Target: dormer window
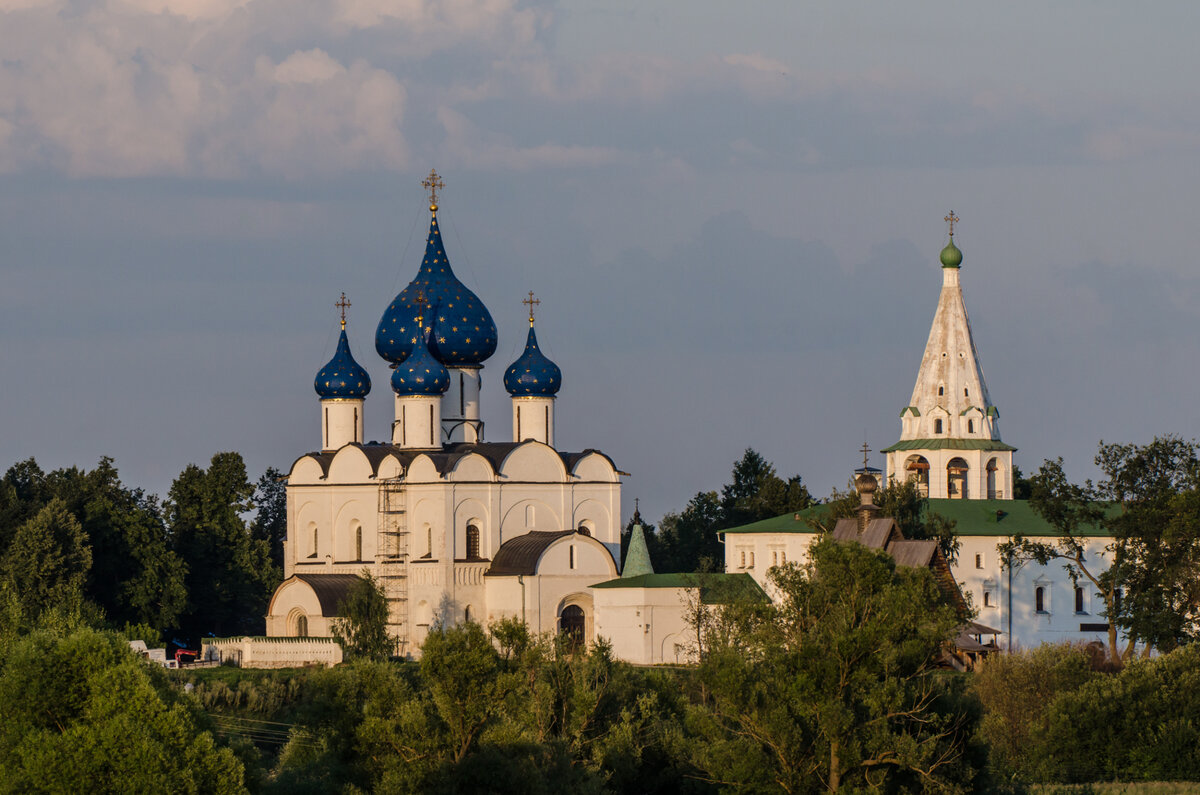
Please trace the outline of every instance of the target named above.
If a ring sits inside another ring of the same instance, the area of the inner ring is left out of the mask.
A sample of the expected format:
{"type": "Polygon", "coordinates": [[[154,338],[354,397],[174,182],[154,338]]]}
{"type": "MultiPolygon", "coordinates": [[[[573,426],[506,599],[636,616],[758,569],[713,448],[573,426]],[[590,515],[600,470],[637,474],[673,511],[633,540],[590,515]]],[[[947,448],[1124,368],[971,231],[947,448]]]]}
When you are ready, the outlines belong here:
{"type": "Polygon", "coordinates": [[[974,428],[973,419],[969,419],[968,422],[968,433],[974,433],[974,428]]]}
{"type": "Polygon", "coordinates": [[[943,434],[943,419],[934,419],[934,434],[943,434]]]}

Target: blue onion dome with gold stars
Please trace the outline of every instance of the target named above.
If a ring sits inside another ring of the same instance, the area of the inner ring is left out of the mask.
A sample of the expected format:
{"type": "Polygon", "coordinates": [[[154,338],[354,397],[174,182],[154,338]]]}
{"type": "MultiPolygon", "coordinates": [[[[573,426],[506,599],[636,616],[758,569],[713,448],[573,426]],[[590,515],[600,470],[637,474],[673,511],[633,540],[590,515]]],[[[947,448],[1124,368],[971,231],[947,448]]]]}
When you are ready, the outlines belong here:
{"type": "Polygon", "coordinates": [[[450,374],[446,367],[432,355],[428,341],[437,331],[435,322],[434,328],[427,332],[421,319],[417,317],[409,320],[406,325],[410,328],[408,336],[409,352],[401,363],[395,365],[391,378],[392,389],[400,396],[422,395],[440,395],[446,392],[450,383],[450,374]]]}
{"type": "Polygon", "coordinates": [[[432,214],[425,255],[417,277],[396,296],[380,320],[376,334],[376,349],[380,356],[395,364],[403,363],[412,348],[412,320],[416,315],[416,296],[423,293],[431,304],[439,306],[439,313],[434,319],[439,333],[429,339],[429,349],[440,362],[450,366],[478,366],[495,352],[497,345],[497,330],[491,315],[480,299],[456,278],[452,270],[444,248],[436,214],[436,204],[431,204],[432,214]]]}
{"type": "Polygon", "coordinates": [[[368,373],[355,360],[350,351],[346,332],[343,325],[334,357],[319,371],[314,381],[314,387],[320,399],[363,399],[371,390],[371,380],[368,373]]]}
{"type": "Polygon", "coordinates": [[[346,309],[351,305],[343,291],[335,306],[339,309],[341,317],[341,332],[336,351],[333,357],[319,372],[314,380],[314,387],[320,399],[362,399],[369,393],[371,388],[371,380],[368,373],[356,362],[351,353],[346,332],[346,309]]]}
{"type": "Polygon", "coordinates": [[[504,386],[511,396],[555,396],[561,387],[561,369],[540,351],[534,328],[531,322],[524,352],[507,370],[504,376],[504,386]]]}

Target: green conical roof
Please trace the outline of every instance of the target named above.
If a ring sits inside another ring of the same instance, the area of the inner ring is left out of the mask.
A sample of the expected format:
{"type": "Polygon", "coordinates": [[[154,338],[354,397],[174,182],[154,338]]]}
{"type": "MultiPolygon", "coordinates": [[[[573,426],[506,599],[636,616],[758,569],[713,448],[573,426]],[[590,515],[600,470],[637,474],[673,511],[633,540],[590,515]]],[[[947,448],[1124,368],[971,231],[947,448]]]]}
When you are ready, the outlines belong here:
{"type": "Polygon", "coordinates": [[[654,574],[654,570],[651,561],[642,526],[638,523],[633,525],[629,544],[626,554],[624,566],[621,575],[622,579],[654,574]]]}

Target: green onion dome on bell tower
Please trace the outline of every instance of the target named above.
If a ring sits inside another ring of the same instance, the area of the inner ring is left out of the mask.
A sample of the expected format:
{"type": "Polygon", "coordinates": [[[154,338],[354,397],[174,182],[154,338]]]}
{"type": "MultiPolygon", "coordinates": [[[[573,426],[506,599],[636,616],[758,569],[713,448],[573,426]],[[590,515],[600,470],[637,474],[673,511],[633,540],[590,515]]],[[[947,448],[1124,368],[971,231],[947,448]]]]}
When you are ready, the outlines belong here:
{"type": "Polygon", "coordinates": [[[431,190],[431,218],[425,255],[417,276],[393,300],[381,318],[376,333],[376,349],[380,356],[394,364],[403,363],[412,349],[412,318],[417,314],[416,299],[418,294],[423,294],[430,304],[438,307],[437,315],[430,320],[438,325],[438,334],[429,340],[429,350],[437,360],[448,366],[471,367],[480,365],[495,352],[497,345],[497,331],[493,319],[481,300],[455,276],[448,261],[438,223],[436,193],[443,185],[435,170],[422,184],[431,190]]]}
{"type": "Polygon", "coordinates": [[[533,305],[541,302],[533,298],[532,290],[524,303],[530,304],[529,327],[526,345],[522,354],[506,371],[504,377],[504,385],[509,394],[515,397],[526,396],[552,397],[560,390],[562,377],[560,368],[540,351],[534,327],[533,305]]]}
{"type": "Polygon", "coordinates": [[[950,224],[949,241],[940,254],[940,259],[943,268],[959,268],[963,259],[963,254],[956,246],[954,240],[954,224],[959,220],[952,210],[944,219],[950,224]]]}
{"type": "Polygon", "coordinates": [[[314,380],[314,387],[320,399],[362,399],[369,393],[371,388],[371,380],[368,373],[356,362],[351,353],[346,332],[345,309],[350,306],[343,291],[339,300],[335,305],[341,310],[341,331],[336,351],[333,357],[319,372],[314,380]]]}

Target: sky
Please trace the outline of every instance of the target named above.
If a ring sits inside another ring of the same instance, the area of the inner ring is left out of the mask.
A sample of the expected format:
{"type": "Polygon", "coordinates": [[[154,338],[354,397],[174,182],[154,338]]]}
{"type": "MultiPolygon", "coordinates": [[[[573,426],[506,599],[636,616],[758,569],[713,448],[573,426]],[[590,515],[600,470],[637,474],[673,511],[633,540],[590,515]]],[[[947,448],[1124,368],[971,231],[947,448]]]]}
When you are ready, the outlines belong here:
{"type": "Polygon", "coordinates": [[[336,348],[338,294],[348,294],[350,347],[376,384],[366,404],[367,439],[387,439],[392,409],[386,364],[373,351],[374,329],[388,302],[418,271],[429,212],[420,180],[434,167],[445,179],[439,215],[452,267],[496,318],[501,344],[482,374],[487,439],[510,440],[510,407],[500,379],[524,344],[526,292],[539,296],[538,341],[564,371],[555,428],[561,449],[602,448],[626,472],[625,517],[638,497],[648,521],[681,509],[695,492],[719,488],[749,446],[823,496],[846,485],[864,440],[875,450],[896,442],[937,301],[946,213],[955,210],[966,301],[1001,432],[1024,472],[1061,455],[1072,478],[1092,478],[1098,441],[1146,442],[1162,433],[1195,438],[1200,380],[1200,225],[1195,221],[1200,173],[1200,4],[1185,2],[843,3],[589,0],[539,3],[492,0],[0,0],[0,469],[33,455],[47,469],[114,458],[126,482],[163,496],[181,469],[229,449],[244,455],[252,478],[320,446],[319,406],[311,381],[336,348]]]}

